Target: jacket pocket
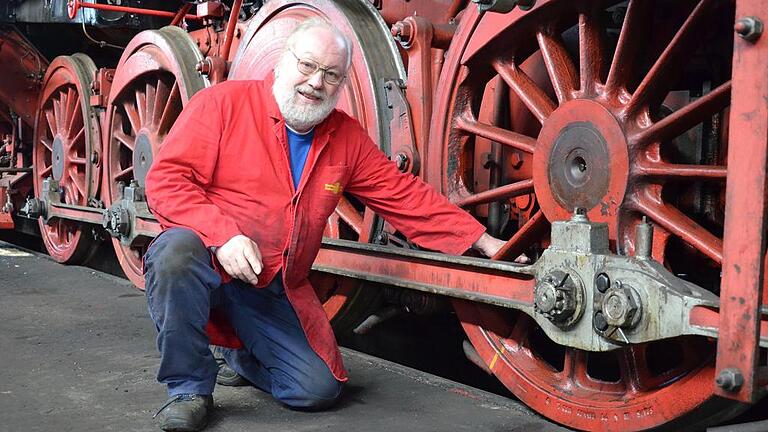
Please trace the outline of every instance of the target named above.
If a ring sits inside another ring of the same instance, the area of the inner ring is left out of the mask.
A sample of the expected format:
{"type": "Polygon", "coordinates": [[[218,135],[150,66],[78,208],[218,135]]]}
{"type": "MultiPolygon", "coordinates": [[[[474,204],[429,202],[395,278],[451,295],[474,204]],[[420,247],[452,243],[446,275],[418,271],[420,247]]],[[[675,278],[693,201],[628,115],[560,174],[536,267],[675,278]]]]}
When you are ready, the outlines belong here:
{"type": "Polygon", "coordinates": [[[320,229],[324,228],[325,222],[334,211],[338,203],[342,196],[347,183],[349,170],[348,166],[324,166],[316,169],[312,181],[308,184],[303,193],[305,195],[309,205],[308,209],[312,219],[316,223],[322,222],[320,229]]]}

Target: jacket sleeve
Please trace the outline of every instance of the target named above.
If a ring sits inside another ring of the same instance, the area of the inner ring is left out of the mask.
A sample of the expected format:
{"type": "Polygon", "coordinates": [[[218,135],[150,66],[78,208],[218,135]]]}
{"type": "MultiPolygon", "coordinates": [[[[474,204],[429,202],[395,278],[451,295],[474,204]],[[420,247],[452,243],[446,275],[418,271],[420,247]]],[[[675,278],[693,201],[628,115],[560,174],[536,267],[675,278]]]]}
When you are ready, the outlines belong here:
{"type": "Polygon", "coordinates": [[[432,187],[410,173],[401,173],[395,166],[361,129],[358,149],[349,153],[357,155],[352,167],[352,173],[346,191],[358,197],[366,205],[390,223],[410,240],[422,247],[456,255],[463,254],[485,231],[485,227],[465,211],[454,205],[432,187]]]}
{"type": "Polygon", "coordinates": [[[183,227],[191,229],[199,235],[206,247],[219,246],[241,232],[234,219],[227,215],[209,199],[206,193],[206,187],[211,183],[216,165],[223,128],[223,118],[215,98],[211,97],[207,89],[196,94],[188,103],[164,140],[162,148],[156,156],[146,180],[146,189],[149,206],[163,227],[183,227]]]}

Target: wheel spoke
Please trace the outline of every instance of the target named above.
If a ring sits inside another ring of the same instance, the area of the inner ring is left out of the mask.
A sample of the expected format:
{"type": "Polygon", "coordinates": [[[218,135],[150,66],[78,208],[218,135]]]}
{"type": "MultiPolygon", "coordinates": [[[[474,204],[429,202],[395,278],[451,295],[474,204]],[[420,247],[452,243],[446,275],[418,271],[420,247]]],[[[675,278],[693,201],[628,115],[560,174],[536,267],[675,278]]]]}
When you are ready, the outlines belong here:
{"type": "MultiPolygon", "coordinates": [[[[69,170],[68,174],[72,182],[79,193],[81,197],[86,197],[84,181],[81,180],[78,172],[73,167],[69,170]]],[[[75,203],[78,203],[79,200],[75,199],[75,203]]]]}
{"type": "MultiPolygon", "coordinates": [[[[78,134],[82,133],[84,129],[83,116],[82,110],[77,109],[72,115],[66,127],[66,132],[71,138],[73,134],[78,134]]],[[[75,140],[72,141],[75,142],[75,140]]]]}
{"type": "Polygon", "coordinates": [[[329,217],[326,225],[325,230],[323,235],[326,237],[335,238],[340,238],[340,218],[338,213],[332,213],[329,217]]]}
{"type": "Polygon", "coordinates": [[[74,147],[74,144],[84,142],[81,140],[84,140],[85,136],[85,127],[81,126],[77,133],[76,133],[74,137],[72,137],[70,141],[72,146],[74,147]]]}
{"type": "Polygon", "coordinates": [[[142,127],[147,125],[147,120],[146,116],[147,112],[147,95],[143,92],[137,89],[135,92],[136,108],[137,114],[138,112],[139,123],[142,127]]]}
{"type": "Polygon", "coordinates": [[[164,106],[157,129],[160,134],[168,131],[178,115],[181,111],[181,94],[177,81],[174,82],[167,100],[164,106]]]}
{"type": "Polygon", "coordinates": [[[51,165],[49,165],[46,167],[40,172],[39,177],[44,178],[51,174],[53,166],[51,165]]]}
{"type": "Polygon", "coordinates": [[[154,116],[153,118],[154,110],[154,105],[155,101],[156,93],[155,87],[148,81],[145,88],[145,97],[146,111],[144,116],[145,124],[150,125],[154,125],[154,116]]]}
{"type": "Polygon", "coordinates": [[[634,204],[636,208],[662,227],[697,249],[702,253],[709,257],[719,265],[722,261],[722,240],[711,233],[694,221],[675,208],[667,204],[660,202],[647,193],[634,199],[634,204]]]}
{"type": "Polygon", "coordinates": [[[532,79],[515,64],[498,60],[494,62],[494,69],[518,96],[521,100],[537,119],[542,123],[549,117],[556,107],[556,105],[543,90],[534,83],[532,79]]]}
{"type": "Polygon", "coordinates": [[[56,120],[54,110],[50,108],[44,110],[47,122],[49,129],[51,132],[51,136],[53,137],[58,133],[58,129],[56,125],[56,120]]]}
{"type": "Polygon", "coordinates": [[[532,244],[540,240],[548,225],[548,221],[540,209],[520,228],[492,258],[495,260],[504,260],[513,259],[524,253],[527,248],[532,244]]]}
{"type": "Polygon", "coordinates": [[[652,178],[667,179],[682,178],[694,180],[720,180],[725,181],[727,172],[727,167],[723,166],[699,165],[672,164],[661,162],[656,162],[652,163],[644,162],[639,166],[641,174],[652,178]]]}
{"type": "Polygon", "coordinates": [[[363,219],[359,212],[355,208],[346,198],[342,197],[339,202],[336,209],[335,214],[359,235],[361,232],[363,224],[363,219]]]}
{"type": "Polygon", "coordinates": [[[61,103],[59,99],[53,99],[53,105],[54,123],[57,131],[62,130],[62,124],[61,103]]]}
{"type": "MultiPolygon", "coordinates": [[[[67,126],[68,131],[73,131],[73,122],[75,121],[75,117],[80,110],[78,110],[78,95],[74,87],[69,87],[67,91],[65,110],[64,117],[64,122],[67,126]]],[[[82,119],[82,115],[80,118],[82,119]]]]}
{"type": "Polygon", "coordinates": [[[629,3],[614,55],[606,82],[607,91],[613,94],[626,87],[632,78],[632,73],[636,70],[635,65],[638,59],[639,49],[643,46],[648,35],[647,31],[650,22],[653,2],[646,0],[633,0],[629,3]]]}
{"type": "Polygon", "coordinates": [[[455,203],[457,206],[464,207],[474,206],[494,202],[503,201],[515,197],[528,194],[533,192],[533,179],[527,179],[475,194],[457,201],[455,203]]]}
{"type": "Polygon", "coordinates": [[[681,70],[683,65],[687,62],[693,49],[700,40],[702,32],[706,32],[705,25],[715,0],[701,0],[652,67],[633,94],[626,108],[626,112],[632,114],[638,113],[642,108],[650,106],[656,106],[661,103],[674,79],[669,77],[676,76],[675,71],[681,70]]]}
{"type": "Polygon", "coordinates": [[[669,141],[709,118],[714,114],[726,108],[730,104],[731,81],[728,81],[707,94],[664,118],[630,138],[633,144],[644,145],[652,143],[669,141]]]}
{"type": "Polygon", "coordinates": [[[65,102],[64,99],[67,96],[64,94],[64,90],[58,91],[58,99],[53,99],[53,112],[56,116],[56,130],[61,130],[67,123],[64,117],[64,108],[63,106],[65,102]]]}
{"type": "Polygon", "coordinates": [[[576,87],[577,80],[575,67],[560,37],[550,33],[549,31],[543,31],[536,34],[541,53],[557,98],[560,104],[572,98],[576,87]]]}
{"type": "Polygon", "coordinates": [[[113,180],[116,181],[126,178],[132,178],[133,176],[133,166],[128,166],[128,167],[124,169],[113,175],[113,180]]]}
{"type": "Polygon", "coordinates": [[[622,379],[629,391],[641,391],[655,388],[658,384],[658,378],[654,376],[648,368],[647,363],[647,344],[637,344],[629,346],[621,350],[619,366],[622,379]]]}
{"type": "Polygon", "coordinates": [[[113,135],[121,144],[129,149],[133,153],[135,142],[135,138],[124,133],[118,130],[113,133],[113,135]]]}
{"type": "MultiPolygon", "coordinates": [[[[580,67],[580,90],[582,95],[594,95],[596,91],[596,84],[602,80],[602,73],[604,61],[604,54],[602,38],[601,34],[602,30],[597,18],[598,10],[590,10],[579,14],[579,33],[580,67]]],[[[600,1],[595,3],[600,6],[600,1]]]]}
{"type": "Polygon", "coordinates": [[[165,104],[169,97],[170,91],[168,87],[162,80],[158,79],[155,92],[155,98],[153,104],[153,110],[151,118],[152,125],[158,126],[160,124],[165,104]]]}
{"type": "Polygon", "coordinates": [[[564,368],[562,374],[570,381],[576,384],[586,385],[590,380],[587,371],[587,356],[585,351],[573,348],[566,348],[565,355],[564,368]]]}
{"type": "Polygon", "coordinates": [[[467,116],[459,116],[456,121],[456,127],[460,130],[467,132],[516,149],[524,152],[532,154],[536,145],[536,139],[505,129],[478,122],[472,119],[468,119],[467,116]]]}
{"type": "Polygon", "coordinates": [[[132,129],[133,133],[138,133],[142,123],[141,122],[135,106],[130,101],[126,101],[122,103],[124,108],[132,129]]]}
{"type": "Polygon", "coordinates": [[[52,152],[52,142],[48,139],[44,137],[41,137],[40,142],[49,152],[52,152]]]}

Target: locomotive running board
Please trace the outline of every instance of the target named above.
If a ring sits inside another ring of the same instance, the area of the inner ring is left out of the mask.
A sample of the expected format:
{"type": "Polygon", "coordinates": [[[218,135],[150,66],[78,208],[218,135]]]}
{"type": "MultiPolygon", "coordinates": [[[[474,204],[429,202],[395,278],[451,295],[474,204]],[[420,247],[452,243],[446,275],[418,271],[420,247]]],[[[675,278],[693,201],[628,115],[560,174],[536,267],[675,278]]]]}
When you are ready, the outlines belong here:
{"type": "Polygon", "coordinates": [[[322,246],[313,266],[313,270],[336,275],[349,277],[477,302],[521,310],[532,315],[534,296],[534,275],[532,266],[477,258],[447,255],[438,253],[401,249],[352,241],[324,238],[322,246]]]}

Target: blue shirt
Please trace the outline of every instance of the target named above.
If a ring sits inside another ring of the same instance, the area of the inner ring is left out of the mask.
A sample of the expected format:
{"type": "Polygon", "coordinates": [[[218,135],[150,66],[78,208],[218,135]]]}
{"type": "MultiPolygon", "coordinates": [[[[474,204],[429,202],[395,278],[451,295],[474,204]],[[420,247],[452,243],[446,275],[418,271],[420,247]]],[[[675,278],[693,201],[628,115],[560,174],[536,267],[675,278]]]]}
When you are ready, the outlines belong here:
{"type": "Polygon", "coordinates": [[[298,188],[314,134],[314,129],[304,134],[300,134],[286,127],[289,151],[290,164],[292,177],[295,190],[298,190],[298,188]]]}

